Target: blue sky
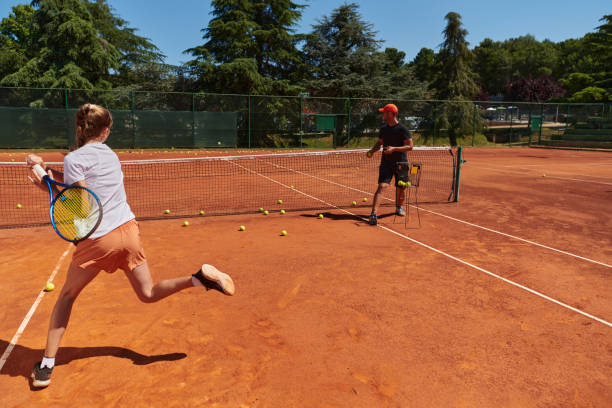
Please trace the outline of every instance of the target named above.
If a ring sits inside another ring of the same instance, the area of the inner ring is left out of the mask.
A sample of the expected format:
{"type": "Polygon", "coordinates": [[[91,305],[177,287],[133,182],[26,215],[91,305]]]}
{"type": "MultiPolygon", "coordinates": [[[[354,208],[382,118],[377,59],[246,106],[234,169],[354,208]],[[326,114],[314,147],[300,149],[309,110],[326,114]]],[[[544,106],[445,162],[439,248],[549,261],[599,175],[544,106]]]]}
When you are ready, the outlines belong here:
{"type": "MultiPolygon", "coordinates": [[[[612,14],[612,3],[608,0],[521,0],[499,1],[466,0],[460,1],[438,0],[421,1],[403,0],[365,0],[358,1],[363,19],[373,25],[378,34],[378,39],[384,40],[383,47],[393,47],[407,53],[406,62],[410,62],[422,47],[436,49],[442,41],[441,33],[445,25],[444,16],[450,11],[458,12],[462,17],[464,28],[468,30],[468,40],[473,48],[486,37],[496,40],[503,40],[531,33],[539,40],[549,39],[556,42],[571,38],[579,38],[600,24],[598,20],[605,14],[612,14]]],[[[210,1],[200,0],[108,0],[117,15],[130,22],[130,26],[138,29],[137,33],[150,39],[166,56],[165,63],[174,64],[189,60],[191,56],[181,53],[186,49],[203,43],[201,29],[205,27],[210,19],[210,1]]],[[[317,20],[345,2],[341,0],[294,0],[295,2],[308,5],[296,30],[300,32],[309,32],[317,20]]],[[[0,0],[0,19],[8,16],[12,6],[29,1],[0,0]]]]}

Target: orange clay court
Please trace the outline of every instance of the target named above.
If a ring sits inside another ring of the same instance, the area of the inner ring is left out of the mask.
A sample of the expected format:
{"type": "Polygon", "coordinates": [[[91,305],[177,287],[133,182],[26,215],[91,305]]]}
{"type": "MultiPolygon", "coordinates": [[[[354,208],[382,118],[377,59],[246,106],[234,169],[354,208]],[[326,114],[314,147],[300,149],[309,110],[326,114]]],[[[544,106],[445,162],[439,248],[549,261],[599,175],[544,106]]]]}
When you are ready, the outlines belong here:
{"type": "MultiPolygon", "coordinates": [[[[378,228],[359,218],[369,215],[371,199],[352,207],[278,213],[189,218],[190,227],[182,227],[183,219],[140,221],[143,243],[155,281],[192,273],[205,261],[232,275],[237,287],[233,297],[195,287],[152,305],[139,302],[122,272],[99,275],[79,296],[59,351],[51,385],[37,392],[30,388],[30,370],[42,354],[49,317],[75,246],[62,241],[49,226],[0,230],[0,293],[0,353],[4,353],[0,375],[0,406],[7,407],[123,406],[193,407],[606,407],[612,402],[612,153],[517,148],[464,150],[459,203],[421,205],[422,228],[407,228],[392,217],[381,217],[378,228]],[[57,290],[37,296],[50,278],[57,290]]],[[[120,160],[179,156],[187,152],[139,152],[119,152],[120,160]]],[[[25,152],[0,153],[0,161],[23,161],[25,152]]],[[[61,153],[43,154],[44,159],[61,161],[61,153]]],[[[394,207],[387,205],[378,214],[392,213],[394,207]]],[[[371,174],[373,194],[377,175],[371,174]]]]}

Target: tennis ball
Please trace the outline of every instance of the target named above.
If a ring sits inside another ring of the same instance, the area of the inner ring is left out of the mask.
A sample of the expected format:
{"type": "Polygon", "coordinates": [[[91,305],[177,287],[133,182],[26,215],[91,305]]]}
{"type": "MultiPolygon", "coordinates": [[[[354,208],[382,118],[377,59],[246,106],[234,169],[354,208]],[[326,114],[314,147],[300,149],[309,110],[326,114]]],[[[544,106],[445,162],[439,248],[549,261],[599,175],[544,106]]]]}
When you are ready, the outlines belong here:
{"type": "Polygon", "coordinates": [[[45,291],[49,292],[54,290],[55,287],[53,283],[52,282],[48,282],[45,287],[45,291]]]}
{"type": "Polygon", "coordinates": [[[264,215],[268,215],[269,213],[268,209],[267,211],[266,209],[263,213],[264,215]]]}
{"type": "Polygon", "coordinates": [[[287,235],[287,231],[286,230],[282,230],[281,233],[282,236],[286,236],[287,235]]]}
{"type": "Polygon", "coordinates": [[[218,141],[217,144],[220,145],[221,145],[221,141],[218,141]]]}
{"type": "Polygon", "coordinates": [[[239,228],[240,231],[245,231],[246,227],[245,229],[245,226],[241,225],[239,228]]]}
{"type": "Polygon", "coordinates": [[[263,212],[264,210],[264,209],[260,207],[259,210],[259,212],[263,212]]]}
{"type": "Polygon", "coordinates": [[[407,186],[411,186],[411,182],[409,181],[404,184],[407,186]]]}
{"type": "Polygon", "coordinates": [[[165,214],[169,214],[170,212],[169,208],[168,210],[167,208],[164,212],[165,214]]]}
{"type": "Polygon", "coordinates": [[[292,185],[291,184],[290,189],[294,189],[294,186],[292,185]]]}
{"type": "Polygon", "coordinates": [[[285,213],[285,210],[281,210],[280,213],[282,215],[286,214],[285,213]]]}
{"type": "Polygon", "coordinates": [[[318,217],[318,218],[323,219],[324,217],[324,215],[323,214],[319,214],[318,217]]]}
{"type": "Polygon", "coordinates": [[[357,205],[356,201],[352,201],[352,205],[355,206],[357,205]]]}
{"type": "Polygon", "coordinates": [[[372,152],[368,151],[367,154],[368,157],[372,157],[373,153],[372,155],[372,152]]]}
{"type": "Polygon", "coordinates": [[[21,204],[17,204],[17,208],[20,209],[22,208],[22,205],[21,204]]]}
{"type": "Polygon", "coordinates": [[[367,202],[368,200],[368,199],[364,197],[362,200],[363,202],[367,202]]]}
{"type": "Polygon", "coordinates": [[[278,204],[282,204],[283,202],[283,201],[279,199],[277,202],[278,204]]]}
{"type": "Polygon", "coordinates": [[[544,173],[543,172],[542,177],[546,177],[546,174],[544,173]]]}
{"type": "Polygon", "coordinates": [[[204,210],[200,210],[199,214],[202,215],[206,214],[205,213],[204,210]]]}
{"type": "Polygon", "coordinates": [[[189,222],[188,221],[184,221],[183,226],[189,226],[189,222]]]}

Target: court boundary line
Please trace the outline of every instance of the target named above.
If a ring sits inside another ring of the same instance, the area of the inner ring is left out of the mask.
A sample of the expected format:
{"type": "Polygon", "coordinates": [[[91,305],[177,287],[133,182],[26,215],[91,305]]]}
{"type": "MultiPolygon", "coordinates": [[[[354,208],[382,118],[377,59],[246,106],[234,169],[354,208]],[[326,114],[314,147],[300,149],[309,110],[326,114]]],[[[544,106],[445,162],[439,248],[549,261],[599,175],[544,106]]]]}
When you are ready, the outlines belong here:
{"type": "MultiPolygon", "coordinates": [[[[431,210],[425,208],[421,206],[417,206],[410,204],[411,207],[419,209],[429,213],[453,220],[454,221],[478,228],[513,239],[569,256],[600,265],[605,267],[612,268],[612,266],[603,262],[584,257],[576,254],[523,238],[499,231],[463,220],[459,219],[431,210]]],[[[296,173],[320,180],[334,185],[359,192],[363,194],[374,195],[373,193],[364,191],[326,179],[283,166],[279,166],[285,169],[292,171],[296,173]]],[[[393,201],[395,200],[383,196],[382,198],[388,201],[393,201]]]]}
{"type": "MultiPolygon", "coordinates": [[[[578,181],[588,183],[607,185],[612,186],[612,183],[610,183],[599,181],[579,179],[554,176],[547,175],[544,177],[554,179],[574,181],[578,181]]],[[[471,166],[474,168],[487,170],[496,171],[504,173],[517,174],[522,175],[526,177],[538,177],[533,175],[525,175],[523,172],[504,170],[506,169],[499,169],[479,166],[471,166]]],[[[597,177],[596,175],[592,177],[597,177]]]]}
{"type": "MultiPolygon", "coordinates": [[[[10,356],[19,339],[25,330],[30,320],[43,298],[46,292],[42,289],[31,307],[12,339],[11,339],[0,360],[0,373],[3,367],[10,356]]],[[[69,244],[68,248],[64,252],[59,259],[47,282],[52,282],[65,258],[68,254],[71,248],[72,244],[69,244]]]]}
{"type": "MultiPolygon", "coordinates": [[[[612,323],[596,316],[590,314],[535,290],[508,279],[456,257],[443,251],[409,237],[383,225],[376,225],[380,228],[414,243],[464,265],[477,270],[502,281],[549,301],[562,307],[596,321],[612,328],[612,323]]],[[[367,219],[309,194],[294,188],[293,190],[310,198],[325,204],[330,207],[335,208],[365,222],[367,219]]],[[[230,161],[231,163],[244,169],[252,173],[284,187],[290,189],[288,185],[240,165],[230,161]]]]}

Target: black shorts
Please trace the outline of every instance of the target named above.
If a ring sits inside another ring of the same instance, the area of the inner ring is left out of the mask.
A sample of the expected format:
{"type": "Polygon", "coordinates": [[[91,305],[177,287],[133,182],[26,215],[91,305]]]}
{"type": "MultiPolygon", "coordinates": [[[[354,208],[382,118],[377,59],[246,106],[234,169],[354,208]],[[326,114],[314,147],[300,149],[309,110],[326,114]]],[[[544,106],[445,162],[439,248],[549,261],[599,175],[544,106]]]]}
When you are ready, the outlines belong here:
{"type": "Polygon", "coordinates": [[[406,162],[401,162],[381,161],[379,171],[378,184],[383,183],[390,184],[391,180],[395,177],[395,186],[398,187],[398,181],[408,182],[408,170],[407,166],[402,166],[401,164],[406,162]]]}

